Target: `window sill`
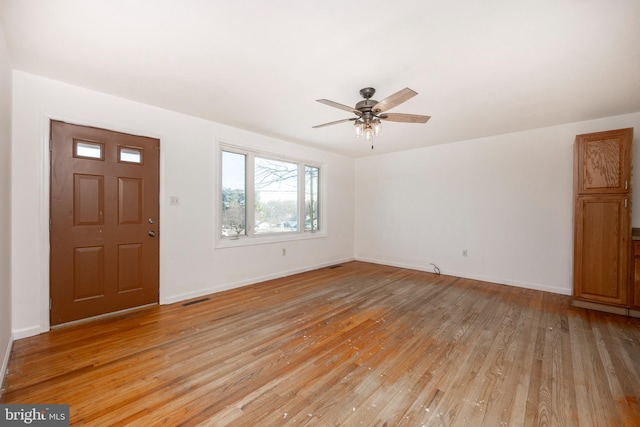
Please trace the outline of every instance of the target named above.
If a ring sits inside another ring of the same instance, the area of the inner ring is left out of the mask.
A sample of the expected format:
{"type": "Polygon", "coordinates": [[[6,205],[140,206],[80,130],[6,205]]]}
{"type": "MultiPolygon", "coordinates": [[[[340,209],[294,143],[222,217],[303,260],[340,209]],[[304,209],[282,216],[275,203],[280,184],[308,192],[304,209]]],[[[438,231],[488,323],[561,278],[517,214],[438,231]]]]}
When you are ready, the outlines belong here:
{"type": "Polygon", "coordinates": [[[235,239],[229,238],[218,238],[215,245],[215,249],[220,249],[247,246],[285,242],[321,238],[327,237],[326,232],[313,232],[295,233],[284,235],[269,235],[253,237],[249,238],[247,237],[235,239]]]}

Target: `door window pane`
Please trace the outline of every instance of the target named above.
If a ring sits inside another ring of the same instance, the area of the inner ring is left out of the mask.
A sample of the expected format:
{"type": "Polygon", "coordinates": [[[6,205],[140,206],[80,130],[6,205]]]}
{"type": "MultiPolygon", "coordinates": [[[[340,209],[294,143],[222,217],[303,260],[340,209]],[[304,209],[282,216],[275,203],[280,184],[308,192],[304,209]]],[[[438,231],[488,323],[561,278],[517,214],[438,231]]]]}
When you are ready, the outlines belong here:
{"type": "Polygon", "coordinates": [[[79,157],[104,160],[103,144],[78,140],[74,140],[74,157],[79,157]]]}
{"type": "Polygon", "coordinates": [[[246,194],[245,181],[246,155],[230,152],[222,151],[222,236],[233,237],[238,237],[246,234],[246,207],[245,198],[246,194]]]}
{"type": "Polygon", "coordinates": [[[122,162],[142,164],[142,149],[135,148],[131,147],[119,147],[119,161],[122,162]]]}
{"type": "Polygon", "coordinates": [[[255,217],[254,232],[258,234],[286,232],[294,232],[298,230],[297,224],[298,220],[298,164],[255,157],[255,217]]]}

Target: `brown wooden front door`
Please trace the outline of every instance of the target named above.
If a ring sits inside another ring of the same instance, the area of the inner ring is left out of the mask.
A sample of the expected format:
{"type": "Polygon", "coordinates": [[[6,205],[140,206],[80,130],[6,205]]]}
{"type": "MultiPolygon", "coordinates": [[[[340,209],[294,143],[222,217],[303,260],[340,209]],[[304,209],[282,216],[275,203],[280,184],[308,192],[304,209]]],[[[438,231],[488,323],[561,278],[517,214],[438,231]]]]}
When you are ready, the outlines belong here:
{"type": "Polygon", "coordinates": [[[159,140],[55,121],[51,121],[50,266],[51,325],[58,324],[158,302],[159,288],[159,140]]]}

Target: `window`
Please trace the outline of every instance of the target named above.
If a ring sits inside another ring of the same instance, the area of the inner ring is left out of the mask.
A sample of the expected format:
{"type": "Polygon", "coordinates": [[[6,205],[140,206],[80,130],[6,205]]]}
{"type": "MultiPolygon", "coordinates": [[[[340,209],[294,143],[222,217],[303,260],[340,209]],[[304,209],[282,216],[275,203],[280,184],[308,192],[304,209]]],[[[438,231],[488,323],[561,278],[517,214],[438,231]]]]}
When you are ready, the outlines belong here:
{"type": "Polygon", "coordinates": [[[230,147],[221,147],[221,220],[220,236],[226,239],[254,238],[266,236],[285,236],[318,231],[321,225],[319,208],[320,188],[320,167],[309,163],[276,157],[230,147]]]}
{"type": "Polygon", "coordinates": [[[246,155],[223,151],[222,158],[222,236],[237,237],[241,235],[245,235],[246,213],[246,181],[245,177],[246,165],[246,155]]]}

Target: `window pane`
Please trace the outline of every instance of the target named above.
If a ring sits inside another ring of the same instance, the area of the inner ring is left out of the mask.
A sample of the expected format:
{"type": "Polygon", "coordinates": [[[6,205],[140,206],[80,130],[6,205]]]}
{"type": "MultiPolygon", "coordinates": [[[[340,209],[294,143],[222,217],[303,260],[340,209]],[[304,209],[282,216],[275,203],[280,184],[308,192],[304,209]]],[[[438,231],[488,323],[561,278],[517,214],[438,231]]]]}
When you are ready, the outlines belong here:
{"type": "Polygon", "coordinates": [[[255,218],[254,233],[259,234],[281,232],[290,232],[298,230],[297,222],[298,218],[297,206],[298,168],[296,164],[255,157],[255,218]]]}
{"type": "Polygon", "coordinates": [[[75,143],[75,148],[74,157],[83,157],[95,159],[103,159],[103,155],[102,144],[83,141],[77,140],[75,143]]]}
{"type": "Polygon", "coordinates": [[[223,151],[222,154],[222,236],[236,237],[246,234],[245,226],[246,222],[245,190],[245,181],[246,155],[223,151]]]}
{"type": "Polygon", "coordinates": [[[134,163],[141,164],[142,162],[142,149],[133,148],[129,147],[119,147],[119,161],[124,162],[134,163]]]}
{"type": "Polygon", "coordinates": [[[305,230],[309,230],[313,231],[318,230],[319,218],[318,202],[319,196],[319,168],[313,167],[305,166],[305,224],[305,230]]]}

